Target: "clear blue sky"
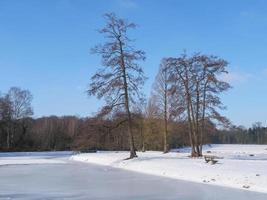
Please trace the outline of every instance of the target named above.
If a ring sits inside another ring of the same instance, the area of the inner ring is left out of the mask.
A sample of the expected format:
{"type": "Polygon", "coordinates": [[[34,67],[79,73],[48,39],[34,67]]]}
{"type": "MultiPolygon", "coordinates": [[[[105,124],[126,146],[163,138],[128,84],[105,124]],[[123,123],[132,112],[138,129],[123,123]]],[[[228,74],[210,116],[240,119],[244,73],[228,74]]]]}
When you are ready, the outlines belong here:
{"type": "Polygon", "coordinates": [[[51,115],[71,115],[88,116],[97,111],[101,104],[97,99],[87,97],[85,91],[91,76],[100,64],[99,57],[89,54],[91,47],[102,41],[102,37],[95,31],[103,26],[102,14],[109,12],[114,12],[121,16],[137,23],[139,27],[133,34],[137,40],[135,45],[146,51],[148,60],[143,64],[146,74],[149,78],[143,91],[148,95],[161,58],[167,56],[174,56],[180,54],[185,48],[190,53],[201,51],[207,54],[214,54],[230,61],[230,75],[224,78],[230,81],[234,88],[223,96],[223,101],[229,110],[223,112],[234,124],[249,126],[256,121],[262,121],[266,126],[267,122],[267,8],[267,0],[225,0],[221,1],[209,0],[141,0],[99,0],[95,1],[81,0],[0,0],[0,92],[6,92],[10,86],[19,86],[30,90],[34,96],[33,104],[35,112],[35,117],[51,115]]]}

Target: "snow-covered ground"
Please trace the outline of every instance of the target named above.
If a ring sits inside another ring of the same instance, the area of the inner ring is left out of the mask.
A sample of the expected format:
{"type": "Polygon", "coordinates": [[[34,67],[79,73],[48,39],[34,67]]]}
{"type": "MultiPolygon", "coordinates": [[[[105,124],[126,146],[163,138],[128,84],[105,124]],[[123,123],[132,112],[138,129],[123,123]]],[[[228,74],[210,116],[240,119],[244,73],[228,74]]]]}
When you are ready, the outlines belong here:
{"type": "Polygon", "coordinates": [[[103,165],[135,171],[148,174],[156,175],[178,179],[203,183],[208,184],[212,184],[248,190],[267,193],[267,145],[211,145],[204,147],[203,154],[223,157],[217,164],[213,165],[206,163],[203,158],[190,158],[189,153],[190,149],[186,148],[182,149],[178,149],[166,154],[162,154],[161,152],[149,151],[144,153],[138,152],[138,158],[128,160],[124,160],[129,156],[129,152],[107,152],[87,153],[75,155],[71,157],[71,160],[79,161],[103,165]]]}
{"type": "Polygon", "coordinates": [[[62,164],[66,162],[62,159],[62,157],[69,156],[73,154],[73,152],[66,152],[62,151],[64,152],[14,152],[0,153],[0,166],[7,165],[19,165],[38,164],[62,164]],[[58,156],[58,160],[57,158],[58,156]]]}

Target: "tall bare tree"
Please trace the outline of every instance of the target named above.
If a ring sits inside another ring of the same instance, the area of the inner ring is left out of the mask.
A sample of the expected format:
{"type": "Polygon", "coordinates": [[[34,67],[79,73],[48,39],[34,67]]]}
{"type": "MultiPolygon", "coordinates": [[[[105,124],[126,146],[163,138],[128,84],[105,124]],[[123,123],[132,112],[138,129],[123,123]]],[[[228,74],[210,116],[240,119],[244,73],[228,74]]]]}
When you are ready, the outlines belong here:
{"type": "Polygon", "coordinates": [[[170,112],[170,108],[169,93],[170,85],[168,79],[169,74],[168,73],[168,68],[166,64],[166,60],[164,58],[161,62],[158,73],[155,80],[153,87],[152,93],[152,97],[150,98],[154,98],[155,103],[159,110],[158,111],[159,117],[164,120],[163,148],[163,152],[166,153],[169,151],[168,138],[168,123],[170,112]]]}
{"type": "Polygon", "coordinates": [[[222,123],[228,123],[227,119],[219,114],[216,108],[223,109],[222,102],[220,101],[219,94],[229,89],[230,85],[220,79],[222,74],[227,73],[226,69],[228,65],[226,61],[215,56],[210,56],[199,54],[195,54],[189,57],[184,53],[181,57],[175,58],[169,58],[166,60],[171,71],[169,78],[173,84],[172,88],[177,88],[182,91],[186,109],[189,132],[189,137],[192,149],[191,156],[202,156],[203,135],[205,130],[205,123],[209,120],[216,120],[222,123]]]}
{"type": "Polygon", "coordinates": [[[104,67],[99,70],[91,79],[91,83],[88,92],[89,95],[95,95],[99,98],[104,98],[106,102],[106,106],[103,107],[102,112],[103,114],[107,114],[114,110],[124,110],[127,116],[130,154],[130,158],[133,158],[137,156],[136,154],[132,126],[132,122],[131,109],[137,98],[142,98],[140,90],[143,85],[145,80],[144,73],[141,66],[139,65],[139,61],[145,60],[145,55],[144,51],[135,49],[135,48],[132,44],[133,40],[128,37],[128,30],[137,28],[135,24],[119,18],[113,13],[103,15],[106,21],[105,27],[98,31],[108,39],[104,44],[100,44],[92,49],[92,53],[99,54],[102,58],[102,63],[104,67]]]}

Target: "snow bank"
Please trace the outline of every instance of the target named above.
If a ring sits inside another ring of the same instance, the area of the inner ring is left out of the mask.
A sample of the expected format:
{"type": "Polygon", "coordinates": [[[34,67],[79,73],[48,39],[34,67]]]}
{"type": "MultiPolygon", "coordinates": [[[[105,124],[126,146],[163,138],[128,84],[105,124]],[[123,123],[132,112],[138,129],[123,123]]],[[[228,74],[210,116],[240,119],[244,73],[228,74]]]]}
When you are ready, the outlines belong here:
{"type": "Polygon", "coordinates": [[[188,149],[181,149],[166,154],[159,152],[149,151],[144,153],[138,152],[138,158],[130,160],[123,160],[129,156],[129,152],[108,152],[88,153],[76,155],[71,157],[72,160],[85,162],[120,168],[153,175],[157,175],[172,178],[203,183],[208,184],[212,184],[243,189],[267,193],[267,145],[212,145],[210,146],[205,146],[203,152],[205,154],[216,155],[224,158],[219,160],[218,164],[212,165],[206,163],[203,158],[189,158],[189,153],[188,149]]]}

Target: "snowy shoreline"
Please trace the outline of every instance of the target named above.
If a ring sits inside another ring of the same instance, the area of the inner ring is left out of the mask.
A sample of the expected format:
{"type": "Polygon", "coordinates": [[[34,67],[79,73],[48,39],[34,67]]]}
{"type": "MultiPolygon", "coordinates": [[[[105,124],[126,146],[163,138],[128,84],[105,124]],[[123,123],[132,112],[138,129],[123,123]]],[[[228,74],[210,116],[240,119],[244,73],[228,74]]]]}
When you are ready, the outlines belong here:
{"type": "Polygon", "coordinates": [[[71,160],[91,163],[113,167],[147,174],[161,176],[170,178],[195,182],[222,186],[235,188],[258,192],[267,193],[267,145],[214,145],[210,146],[205,146],[203,152],[204,155],[215,155],[224,158],[219,160],[218,164],[212,165],[205,162],[203,158],[189,158],[189,153],[188,149],[179,149],[178,152],[171,152],[163,155],[162,152],[148,151],[144,153],[138,151],[138,158],[130,160],[123,160],[129,156],[128,152],[101,151],[96,153],[84,153],[72,156],[71,155],[71,160]]]}

